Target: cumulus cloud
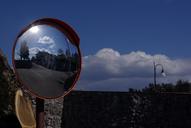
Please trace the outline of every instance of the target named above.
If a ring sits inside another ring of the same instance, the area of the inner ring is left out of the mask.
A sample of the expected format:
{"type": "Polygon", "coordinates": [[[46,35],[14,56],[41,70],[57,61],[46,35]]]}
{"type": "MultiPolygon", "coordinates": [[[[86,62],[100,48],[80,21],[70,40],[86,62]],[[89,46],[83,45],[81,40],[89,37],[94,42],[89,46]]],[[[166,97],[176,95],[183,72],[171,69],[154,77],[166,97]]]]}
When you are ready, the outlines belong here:
{"type": "Polygon", "coordinates": [[[38,41],[39,44],[42,44],[49,45],[49,48],[53,48],[55,45],[55,41],[53,40],[54,39],[48,36],[42,36],[44,37],[40,37],[38,41]]]}
{"type": "Polygon", "coordinates": [[[173,83],[180,79],[187,80],[191,81],[191,60],[187,59],[172,59],[165,55],[159,54],[154,55],[148,54],[143,51],[133,51],[129,53],[125,54],[120,54],[119,52],[109,48],[105,48],[100,50],[94,55],[90,55],[83,57],[83,61],[81,78],[77,87],[77,89],[88,90],[104,90],[123,91],[127,90],[131,87],[132,88],[142,88],[146,86],[150,83],[153,83],[153,62],[159,63],[163,65],[167,77],[164,77],[160,74],[161,68],[157,66],[157,82],[171,82],[173,83]]]}
{"type": "Polygon", "coordinates": [[[29,49],[29,51],[30,55],[34,55],[40,51],[44,51],[50,53],[51,53],[51,51],[45,48],[33,47],[29,49]]]}

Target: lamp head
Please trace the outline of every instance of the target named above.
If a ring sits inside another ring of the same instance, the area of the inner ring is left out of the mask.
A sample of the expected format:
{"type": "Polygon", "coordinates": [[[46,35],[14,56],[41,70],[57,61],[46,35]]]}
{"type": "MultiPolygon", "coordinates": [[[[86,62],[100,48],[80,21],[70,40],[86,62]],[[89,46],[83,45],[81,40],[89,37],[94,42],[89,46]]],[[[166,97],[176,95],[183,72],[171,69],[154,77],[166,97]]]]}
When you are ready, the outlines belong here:
{"type": "Polygon", "coordinates": [[[161,72],[162,76],[166,77],[166,72],[165,74],[164,70],[163,68],[161,72]]]}

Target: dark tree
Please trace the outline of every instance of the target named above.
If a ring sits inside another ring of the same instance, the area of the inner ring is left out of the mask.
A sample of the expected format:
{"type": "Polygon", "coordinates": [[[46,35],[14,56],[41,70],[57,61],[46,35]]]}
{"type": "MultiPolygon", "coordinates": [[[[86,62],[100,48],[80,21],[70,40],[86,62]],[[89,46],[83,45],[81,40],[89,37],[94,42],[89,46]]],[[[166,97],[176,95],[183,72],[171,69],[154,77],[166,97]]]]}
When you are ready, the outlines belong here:
{"type": "Polygon", "coordinates": [[[67,57],[71,57],[70,49],[66,49],[66,53],[65,53],[67,57]]]}
{"type": "Polygon", "coordinates": [[[191,84],[187,81],[186,81],[181,80],[177,81],[175,88],[175,91],[180,92],[190,92],[191,84]]]}
{"type": "Polygon", "coordinates": [[[28,42],[25,41],[21,42],[20,53],[20,59],[23,60],[29,60],[29,49],[27,45],[27,43],[28,42]]]}
{"type": "Polygon", "coordinates": [[[66,61],[66,55],[65,55],[63,50],[62,49],[58,49],[58,53],[56,57],[56,70],[63,71],[65,71],[66,61]]]}
{"type": "Polygon", "coordinates": [[[64,51],[62,49],[58,49],[58,55],[64,55],[64,51]]]}

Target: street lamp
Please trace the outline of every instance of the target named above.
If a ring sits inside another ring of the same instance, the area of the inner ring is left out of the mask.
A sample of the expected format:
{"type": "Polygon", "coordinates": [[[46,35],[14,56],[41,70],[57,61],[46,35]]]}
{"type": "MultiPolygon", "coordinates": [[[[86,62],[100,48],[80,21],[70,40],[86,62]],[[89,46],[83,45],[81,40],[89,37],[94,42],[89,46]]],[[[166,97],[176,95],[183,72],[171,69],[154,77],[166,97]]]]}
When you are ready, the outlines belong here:
{"type": "Polygon", "coordinates": [[[163,65],[161,64],[157,64],[154,62],[153,61],[154,69],[154,85],[156,89],[156,68],[160,66],[162,69],[161,68],[161,73],[165,78],[166,75],[164,71],[163,65]]]}

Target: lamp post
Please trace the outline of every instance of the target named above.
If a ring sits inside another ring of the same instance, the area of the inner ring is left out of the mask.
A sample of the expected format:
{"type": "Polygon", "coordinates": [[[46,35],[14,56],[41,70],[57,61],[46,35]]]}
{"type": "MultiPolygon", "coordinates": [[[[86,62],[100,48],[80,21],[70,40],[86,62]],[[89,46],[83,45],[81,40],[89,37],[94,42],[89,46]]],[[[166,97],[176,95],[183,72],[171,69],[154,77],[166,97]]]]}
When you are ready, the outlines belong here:
{"type": "Polygon", "coordinates": [[[166,75],[164,71],[163,65],[161,64],[157,64],[154,62],[153,61],[154,69],[154,85],[156,89],[156,71],[157,67],[161,66],[159,67],[163,68],[161,69],[161,73],[163,76],[167,76],[166,75]]]}

